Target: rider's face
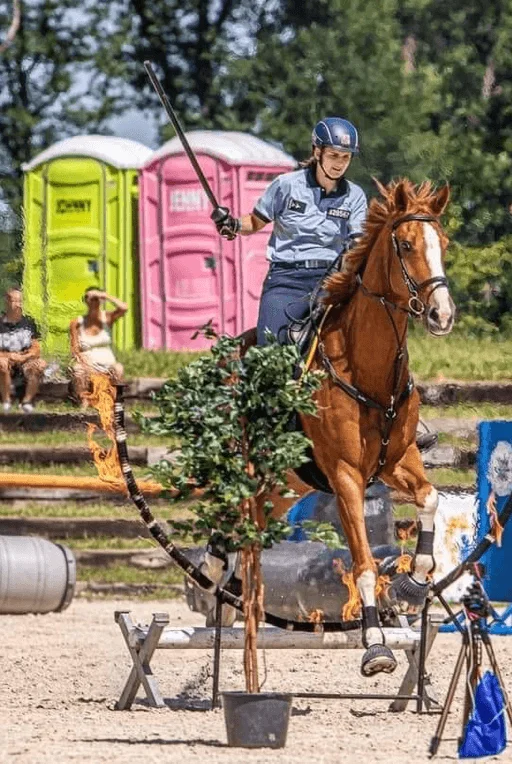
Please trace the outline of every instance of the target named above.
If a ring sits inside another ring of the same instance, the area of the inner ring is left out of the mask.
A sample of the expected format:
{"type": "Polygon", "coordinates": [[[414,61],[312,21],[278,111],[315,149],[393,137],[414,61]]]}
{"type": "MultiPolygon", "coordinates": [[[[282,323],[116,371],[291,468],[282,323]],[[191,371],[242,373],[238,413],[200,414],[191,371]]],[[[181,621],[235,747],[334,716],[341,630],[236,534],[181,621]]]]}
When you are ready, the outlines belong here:
{"type": "Polygon", "coordinates": [[[319,148],[315,148],[315,156],[317,160],[322,159],[322,164],[326,174],[334,178],[340,178],[346,171],[350,163],[352,157],[351,153],[331,148],[324,148],[322,153],[319,148]]]}

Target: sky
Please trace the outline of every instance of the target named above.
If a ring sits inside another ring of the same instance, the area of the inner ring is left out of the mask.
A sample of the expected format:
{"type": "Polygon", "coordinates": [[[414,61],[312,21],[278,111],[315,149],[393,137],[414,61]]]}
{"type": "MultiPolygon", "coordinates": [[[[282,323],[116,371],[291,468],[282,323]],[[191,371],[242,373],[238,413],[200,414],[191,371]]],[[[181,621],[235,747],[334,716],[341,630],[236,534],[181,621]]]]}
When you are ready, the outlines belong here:
{"type": "Polygon", "coordinates": [[[156,122],[151,117],[147,117],[137,110],[129,110],[121,116],[110,119],[107,124],[116,136],[131,139],[139,142],[151,148],[155,149],[159,148],[159,143],[156,122]]]}

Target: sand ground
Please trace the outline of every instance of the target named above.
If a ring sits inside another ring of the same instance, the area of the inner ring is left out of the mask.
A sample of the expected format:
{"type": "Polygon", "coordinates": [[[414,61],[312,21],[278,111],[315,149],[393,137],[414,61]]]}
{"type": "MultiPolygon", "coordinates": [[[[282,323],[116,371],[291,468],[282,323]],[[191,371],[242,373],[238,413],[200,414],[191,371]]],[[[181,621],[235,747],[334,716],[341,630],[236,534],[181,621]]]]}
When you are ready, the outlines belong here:
{"type": "MultiPolygon", "coordinates": [[[[174,625],[202,625],[202,617],[189,611],[182,601],[76,601],[62,614],[1,616],[2,648],[1,736],[0,761],[36,763],[43,762],[175,762],[236,762],[288,764],[300,762],[359,764],[401,764],[428,761],[427,747],[436,727],[438,716],[417,715],[412,707],[402,714],[390,713],[384,701],[294,700],[286,748],[277,751],[227,748],[223,710],[206,710],[211,684],[211,652],[158,650],[151,664],[168,706],[164,709],[149,708],[140,694],[131,711],[117,711],[113,708],[132,664],[114,615],[114,610],[131,610],[134,621],[149,622],[152,612],[168,611],[174,625]]],[[[398,653],[399,667],[394,675],[366,680],[359,675],[360,651],[266,651],[266,690],[341,692],[396,692],[407,665],[405,655],[398,653]]],[[[438,635],[428,664],[437,693],[443,700],[460,646],[459,635],[438,635]]],[[[438,757],[439,761],[455,760],[462,710],[462,686],[461,682],[438,757]]],[[[221,689],[239,690],[244,688],[240,651],[224,651],[222,660],[221,689]]],[[[493,643],[508,691],[512,691],[511,646],[508,638],[493,637],[493,643]]],[[[498,758],[512,762],[512,747],[498,758]]]]}

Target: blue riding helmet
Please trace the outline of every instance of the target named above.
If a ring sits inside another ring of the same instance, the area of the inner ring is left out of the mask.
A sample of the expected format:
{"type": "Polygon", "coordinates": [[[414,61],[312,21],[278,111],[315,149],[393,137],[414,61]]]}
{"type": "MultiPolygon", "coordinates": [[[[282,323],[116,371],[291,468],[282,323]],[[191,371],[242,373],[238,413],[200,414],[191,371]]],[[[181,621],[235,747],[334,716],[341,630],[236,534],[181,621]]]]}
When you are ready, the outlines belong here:
{"type": "Polygon", "coordinates": [[[344,151],[356,155],[359,153],[359,140],[357,130],[351,122],[339,117],[327,117],[317,123],[312,133],[312,144],[317,147],[330,147],[344,151]]]}

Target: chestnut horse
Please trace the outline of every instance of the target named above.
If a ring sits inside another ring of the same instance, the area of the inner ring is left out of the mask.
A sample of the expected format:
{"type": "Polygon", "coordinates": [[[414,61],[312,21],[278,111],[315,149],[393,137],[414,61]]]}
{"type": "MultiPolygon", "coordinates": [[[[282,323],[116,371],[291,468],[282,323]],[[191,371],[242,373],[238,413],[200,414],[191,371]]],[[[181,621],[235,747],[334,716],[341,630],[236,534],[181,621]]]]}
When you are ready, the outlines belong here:
{"type": "MultiPolygon", "coordinates": [[[[427,594],[429,573],[433,570],[434,517],[438,503],[438,494],[427,478],[415,440],[419,414],[419,395],[412,382],[408,366],[407,335],[409,317],[421,318],[427,330],[437,336],[450,333],[454,320],[454,309],[443,267],[443,260],[448,241],[439,220],[448,202],[449,191],[446,187],[435,193],[428,182],[416,188],[405,179],[385,187],[378,184],[382,199],[371,201],[363,237],[347,258],[342,271],[327,278],[324,285],[330,310],[321,330],[318,347],[311,368],[326,370],[325,380],[317,394],[318,416],[301,417],[304,431],[312,443],[315,461],[327,478],[338,503],[340,518],[353,561],[353,574],[362,604],[364,654],[360,670],[366,677],[381,671],[391,673],[397,666],[393,653],[385,644],[378,617],[376,595],[377,571],[365,529],[364,496],[367,483],[376,476],[389,486],[408,496],[417,506],[419,532],[411,573],[398,576],[393,583],[393,595],[399,601],[421,604],[427,594]],[[348,304],[345,299],[349,265],[355,262],[364,265],[364,272],[358,277],[357,288],[348,304]]],[[[270,498],[274,505],[274,516],[282,516],[297,499],[284,499],[277,490],[270,498]]],[[[312,490],[294,474],[289,475],[289,485],[301,496],[312,490]]]]}

